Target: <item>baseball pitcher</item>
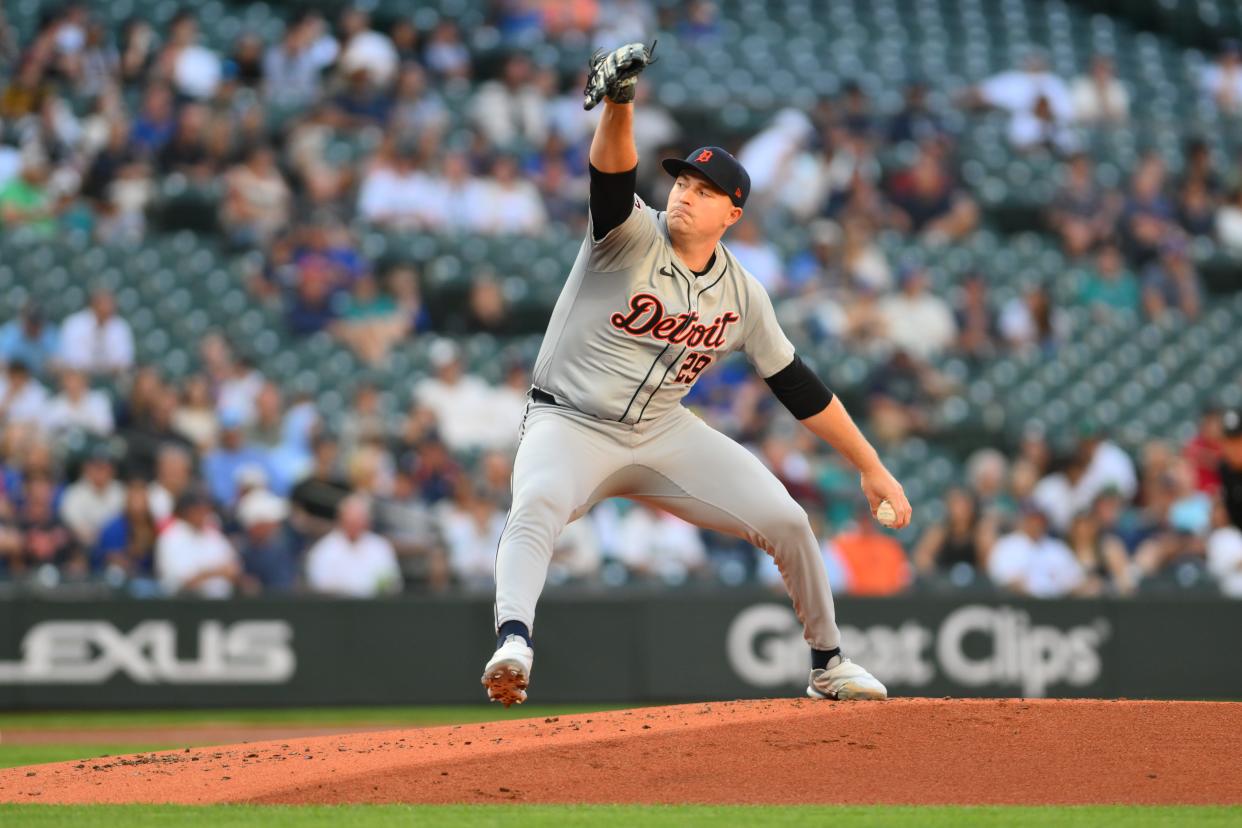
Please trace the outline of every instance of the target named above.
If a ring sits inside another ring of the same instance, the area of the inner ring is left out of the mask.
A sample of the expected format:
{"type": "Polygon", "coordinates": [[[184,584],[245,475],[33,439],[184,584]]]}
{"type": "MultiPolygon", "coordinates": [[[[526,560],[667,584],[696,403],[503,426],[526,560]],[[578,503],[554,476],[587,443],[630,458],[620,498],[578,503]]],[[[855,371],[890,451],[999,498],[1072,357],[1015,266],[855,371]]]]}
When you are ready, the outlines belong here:
{"type": "Polygon", "coordinates": [[[696,525],[739,536],[774,556],[812,652],[808,696],[835,699],[884,699],[887,689],[863,668],[842,657],[831,592],[817,542],[804,511],[756,457],[679,405],[704,370],[740,349],[778,398],[802,424],[839,451],[856,469],[872,510],[898,529],[909,523],[912,509],[901,488],[841,404],[799,357],[779,326],[768,294],[720,242],[728,229],[742,217],[750,186],[748,174],[730,153],[712,145],[661,165],[675,179],[664,210],[658,211],[635,196],[637,156],[632,130],[634,87],[652,52],[641,43],[593,56],[583,106],[605,104],[591,147],[588,232],[554,309],[536,364],[513,471],[513,504],[497,553],[495,617],[498,647],[481,677],[491,699],[508,705],[525,701],[532,670],[535,610],[558,534],[602,499],[622,497],[660,508],[696,525]]]}

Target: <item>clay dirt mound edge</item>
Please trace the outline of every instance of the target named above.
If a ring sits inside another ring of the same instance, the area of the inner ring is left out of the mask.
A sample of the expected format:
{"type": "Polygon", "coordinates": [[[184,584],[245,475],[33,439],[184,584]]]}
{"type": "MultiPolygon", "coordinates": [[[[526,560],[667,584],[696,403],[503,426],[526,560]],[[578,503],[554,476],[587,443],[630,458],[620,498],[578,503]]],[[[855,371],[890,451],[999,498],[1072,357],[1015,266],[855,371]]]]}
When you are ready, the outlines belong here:
{"type": "Polygon", "coordinates": [[[483,802],[628,803],[1182,804],[1242,804],[1242,775],[1232,746],[1242,727],[1242,704],[1197,702],[901,699],[884,702],[844,703],[784,699],[686,705],[430,728],[308,737],[31,766],[0,771],[0,801],[32,803],[479,803],[483,802]]]}

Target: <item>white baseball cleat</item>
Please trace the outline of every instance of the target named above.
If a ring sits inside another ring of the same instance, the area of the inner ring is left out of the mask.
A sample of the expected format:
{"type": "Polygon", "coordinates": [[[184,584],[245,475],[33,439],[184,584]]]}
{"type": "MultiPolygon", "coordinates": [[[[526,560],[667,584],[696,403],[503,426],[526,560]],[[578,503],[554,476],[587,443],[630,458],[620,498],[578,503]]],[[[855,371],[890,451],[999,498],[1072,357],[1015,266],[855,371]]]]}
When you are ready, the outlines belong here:
{"type": "Polygon", "coordinates": [[[503,703],[506,708],[515,703],[523,703],[527,698],[526,688],[528,686],[533,665],[534,652],[520,635],[508,635],[487,664],[480,682],[487,688],[489,700],[503,703]]]}
{"type": "Polygon", "coordinates": [[[887,700],[887,690],[883,684],[862,667],[845,658],[837,657],[838,663],[827,669],[812,669],[806,694],[811,698],[839,700],[887,700]]]}

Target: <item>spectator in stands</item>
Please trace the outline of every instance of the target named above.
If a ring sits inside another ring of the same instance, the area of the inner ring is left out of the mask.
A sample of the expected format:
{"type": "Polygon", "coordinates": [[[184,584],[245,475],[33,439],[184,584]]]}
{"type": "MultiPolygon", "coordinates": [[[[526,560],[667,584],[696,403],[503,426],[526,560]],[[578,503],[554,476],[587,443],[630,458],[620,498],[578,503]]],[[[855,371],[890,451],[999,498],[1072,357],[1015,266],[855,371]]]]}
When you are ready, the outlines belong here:
{"type": "Polygon", "coordinates": [[[102,528],[97,541],[91,552],[91,570],[117,572],[129,579],[148,577],[153,573],[155,548],[158,534],[157,523],[148,506],[147,484],[139,478],[134,478],[126,484],[123,508],[120,513],[102,528]]]}
{"type": "Polygon", "coordinates": [[[931,403],[945,394],[948,389],[947,382],[926,362],[915,358],[902,348],[898,348],[873,371],[868,383],[871,424],[877,438],[885,444],[894,445],[912,434],[926,433],[930,427],[929,418],[931,403]]]}
{"type": "Polygon", "coordinates": [[[187,595],[219,599],[230,597],[243,580],[239,557],[231,544],[218,528],[210,500],[202,493],[190,489],[177,500],[174,522],[158,536],[155,557],[155,572],[163,592],[168,596],[187,595]]]}
{"type": "Polygon", "coordinates": [[[41,421],[42,428],[55,435],[63,437],[65,432],[78,432],[97,437],[106,437],[112,433],[114,426],[113,414],[110,400],[105,392],[91,389],[86,374],[79,370],[65,369],[60,375],[61,392],[52,398],[41,421]]]}
{"type": "Polygon", "coordinates": [[[622,563],[632,579],[641,580],[654,579],[670,585],[683,584],[690,576],[704,574],[708,563],[706,546],[697,528],[667,512],[659,511],[638,503],[630,503],[621,519],[612,553],[622,563]]]}
{"type": "Polygon", "coordinates": [[[1068,321],[1062,309],[1054,305],[1046,287],[1040,283],[1032,282],[1025,287],[1021,295],[1013,298],[1002,309],[998,323],[1000,334],[1007,345],[1014,350],[1037,349],[1049,355],[1068,337],[1068,321]]]}
{"type": "Polygon", "coordinates": [[[6,373],[0,379],[0,423],[38,425],[43,425],[48,395],[43,385],[31,375],[27,366],[19,360],[14,360],[8,364],[6,373]]]}
{"type": "Polygon", "coordinates": [[[1169,238],[1160,245],[1159,259],[1148,264],[1143,273],[1143,304],[1149,319],[1158,320],[1170,309],[1177,309],[1189,319],[1194,319],[1199,315],[1202,305],[1202,297],[1198,274],[1185,241],[1179,238],[1169,238]]]}
{"type": "Polygon", "coordinates": [[[485,201],[486,209],[479,229],[486,233],[538,235],[546,229],[547,217],[538,189],[532,181],[519,177],[516,157],[504,153],[498,157],[493,165],[491,178],[486,182],[485,201]]]}
{"type": "Polygon", "coordinates": [[[188,377],[180,388],[179,404],[173,417],[173,426],[177,433],[193,444],[196,450],[202,453],[210,451],[216,443],[218,428],[216,411],[211,395],[211,390],[207,377],[201,374],[188,377]]]}
{"type": "Polygon", "coordinates": [[[59,360],[67,367],[83,371],[93,376],[113,376],[127,371],[134,366],[134,346],[133,333],[127,321],[116,314],[114,297],[107,288],[98,287],[91,292],[90,306],[71,315],[62,322],[59,360]]]}
{"type": "Polygon", "coordinates": [[[422,228],[437,224],[436,181],[420,167],[418,146],[408,140],[395,145],[390,155],[378,159],[362,181],[358,198],[358,212],[368,222],[384,228],[422,228]]]}
{"type": "Polygon", "coordinates": [[[369,598],[402,591],[402,577],[395,552],[390,542],[370,530],[370,502],[362,496],[350,496],[340,503],[337,528],[322,538],[309,550],[306,565],[307,586],[311,591],[344,597],[369,598]]]}
{"type": "Polygon", "coordinates": [[[1122,238],[1128,258],[1139,265],[1145,265],[1157,257],[1162,245],[1168,241],[1173,233],[1175,216],[1173,206],[1164,195],[1165,181],[1165,164],[1158,154],[1150,153],[1145,156],[1132,176],[1131,188],[1121,215],[1122,238]]]}
{"type": "Polygon", "coordinates": [[[945,495],[945,518],[924,531],[913,551],[914,566],[920,575],[927,576],[935,573],[957,577],[955,570],[970,572],[983,569],[996,538],[996,522],[982,511],[974,496],[965,488],[953,487],[945,495]]]}
{"type": "Polygon", "coordinates": [[[1040,507],[1028,500],[1020,507],[1021,520],[1017,530],[998,539],[988,560],[988,572],[993,582],[1002,589],[1020,595],[1038,598],[1054,598],[1077,594],[1086,587],[1086,576],[1072,550],[1063,542],[1048,534],[1046,517],[1040,507]]]}
{"type": "Polygon", "coordinates": [[[954,309],[954,317],[958,333],[954,349],[961,355],[975,359],[984,359],[994,354],[999,336],[996,316],[991,305],[987,281],[981,273],[970,273],[963,280],[957,295],[957,303],[954,309]]]}
{"type": "Polygon", "coordinates": [[[1182,455],[1190,465],[1194,473],[1196,489],[1209,494],[1215,494],[1221,487],[1220,465],[1222,461],[1223,413],[1219,408],[1209,405],[1201,410],[1197,432],[1183,447],[1182,455]]]}
{"type": "Polygon", "coordinates": [[[894,176],[888,188],[888,195],[895,206],[904,212],[910,229],[929,243],[936,244],[957,240],[971,232],[978,223],[978,209],[974,201],[959,188],[946,163],[941,145],[929,143],[921,147],[913,163],[907,168],[894,176]]]}
{"type": "Polygon", "coordinates": [[[472,72],[472,57],[462,38],[459,28],[453,19],[444,17],[434,26],[428,38],[424,58],[426,66],[443,81],[459,84],[470,79],[472,72]]]}
{"type": "Polygon", "coordinates": [[[429,356],[434,376],[420,381],[415,385],[414,396],[418,403],[431,409],[435,414],[439,432],[447,446],[455,451],[465,451],[486,446],[492,435],[489,410],[491,389],[482,379],[465,371],[459,347],[452,340],[442,339],[431,346],[429,356]]]}
{"type": "Polygon", "coordinates": [[[215,173],[208,162],[205,141],[208,123],[211,117],[211,112],[206,105],[194,103],[182,106],[176,117],[176,125],[173,135],[157,154],[157,165],[161,175],[180,173],[200,185],[208,183],[215,173]]]}
{"type": "Polygon", "coordinates": [[[377,87],[385,88],[391,85],[395,78],[399,63],[397,50],[388,36],[372,28],[369,13],[358,7],[347,7],[341,14],[339,23],[341,50],[336,67],[343,76],[350,77],[361,71],[366,73],[369,81],[377,87]]]}
{"type": "Polygon", "coordinates": [[[36,377],[48,376],[59,351],[59,340],[57,326],[47,321],[40,307],[33,302],[27,301],[17,318],[11,320],[0,327],[0,359],[5,363],[20,361],[27,365],[36,377]]]}
{"type": "Polygon", "coordinates": [[[1230,521],[1229,513],[1222,500],[1216,498],[1213,502],[1212,523],[1212,530],[1208,537],[1206,548],[1208,570],[1217,582],[1221,591],[1228,598],[1242,598],[1242,529],[1230,521]]]}
{"type": "Polygon", "coordinates": [[[451,115],[442,98],[436,90],[430,87],[425,70],[417,64],[410,63],[402,66],[397,82],[389,125],[399,140],[419,139],[444,134],[450,126],[451,115]]]}
{"type": "Polygon", "coordinates": [[[340,316],[333,299],[335,290],[335,275],[329,262],[319,257],[310,257],[303,262],[298,271],[296,283],[286,311],[286,322],[291,332],[297,335],[308,336],[330,327],[340,316]]]}
{"type": "Polygon", "coordinates": [[[947,302],[929,290],[928,274],[924,268],[912,265],[903,268],[899,276],[900,292],[884,298],[880,304],[880,312],[884,321],[885,339],[917,359],[929,359],[937,356],[952,344],[957,333],[954,317],[947,302]]]}
{"type": "Polygon", "coordinates": [[[350,487],[339,467],[339,446],[337,440],[330,435],[322,434],[315,438],[313,445],[313,464],[309,473],[296,484],[290,492],[291,518],[292,526],[301,534],[312,537],[319,537],[330,531],[342,500],[350,494],[350,487]]]}
{"type": "Polygon", "coordinates": [[[516,52],[505,58],[499,78],[483,82],[476,91],[470,105],[470,117],[492,145],[504,149],[513,148],[518,141],[532,147],[542,145],[547,135],[547,122],[544,111],[547,103],[536,83],[533,64],[526,54],[516,52]]]}
{"type": "Polygon", "coordinates": [[[1222,430],[1223,434],[1221,443],[1222,461],[1220,466],[1221,496],[1233,525],[1242,529],[1242,410],[1234,408],[1226,411],[1222,414],[1222,430]]]}
{"type": "Polygon", "coordinates": [[[183,445],[167,444],[160,447],[156,457],[155,476],[148,487],[149,511],[156,524],[162,526],[172,517],[177,500],[192,487],[193,457],[183,445]]]}
{"type": "Polygon", "coordinates": [[[238,505],[237,514],[243,533],[238,542],[238,550],[245,573],[260,585],[264,593],[289,593],[299,585],[301,565],[299,545],[287,527],[288,505],[285,500],[263,489],[256,489],[242,497],[238,505]]]}
{"type": "Polygon", "coordinates": [[[1049,70],[1046,55],[1033,49],[1024,60],[1022,69],[1011,70],[992,76],[966,94],[965,103],[969,106],[986,106],[1004,110],[1011,115],[1008,133],[1010,142],[1016,147],[1022,149],[1031,147],[1047,137],[1050,127],[1060,136],[1060,130],[1072,120],[1074,112],[1071,95],[1064,81],[1049,70]]]}
{"type": "Polygon", "coordinates": [[[905,89],[902,109],[890,121],[888,129],[888,139],[890,143],[910,142],[917,144],[923,144],[929,141],[939,141],[948,138],[949,134],[940,116],[929,107],[927,99],[927,87],[923,82],[915,81],[908,84],[905,89]]]}
{"type": "Polygon", "coordinates": [[[913,573],[904,551],[895,538],[883,532],[866,505],[862,505],[857,510],[851,527],[834,538],[833,543],[844,572],[846,591],[852,595],[873,596],[894,595],[909,589],[913,573]]]}
{"type": "Polygon", "coordinates": [[[280,108],[302,109],[319,99],[321,88],[321,74],[326,65],[323,54],[314,48],[316,36],[316,17],[304,13],[289,22],[280,42],[269,47],[263,60],[264,95],[269,102],[280,108]]]}
{"type": "Polygon", "coordinates": [[[197,19],[189,9],[183,9],[176,14],[169,25],[169,40],[156,60],[154,68],[157,75],[169,81],[181,96],[196,100],[210,100],[219,87],[223,76],[223,63],[216,53],[198,43],[199,30],[197,19]]]}
{"type": "Polygon", "coordinates": [[[85,559],[71,532],[58,517],[55,506],[56,488],[51,478],[42,473],[31,473],[29,468],[22,487],[22,500],[17,517],[17,527],[21,534],[21,553],[10,559],[10,573],[19,575],[36,568],[48,565],[58,568],[65,572],[78,572],[86,570],[85,559]]]}
{"type": "Polygon", "coordinates": [[[1089,74],[1079,77],[1073,82],[1070,92],[1073,103],[1074,120],[1080,124],[1093,125],[1117,125],[1126,123],[1129,116],[1129,94],[1124,84],[1115,76],[1113,62],[1107,54],[1097,54],[1092,58],[1089,74]]]}
{"type": "Polygon", "coordinates": [[[223,71],[225,82],[229,87],[239,86],[248,90],[258,90],[263,87],[264,40],[254,32],[244,32],[234,42],[233,52],[225,62],[223,71]]]}
{"type": "Polygon", "coordinates": [[[1134,591],[1135,585],[1131,574],[1129,558],[1122,540],[1099,525],[1094,510],[1089,509],[1074,516],[1065,537],[1085,575],[1085,581],[1081,589],[1081,595],[1129,595],[1134,591]]]}
{"type": "Polygon", "coordinates": [[[264,245],[286,226],[290,215],[290,190],[275,163],[275,155],[269,147],[259,144],[250,149],[244,162],[233,167],[225,174],[225,192],[220,215],[221,222],[233,243],[239,246],[264,245]]]}
{"type": "Polygon", "coordinates": [[[1094,268],[1085,272],[1079,288],[1079,302],[1094,309],[1098,315],[1105,316],[1117,312],[1138,314],[1141,304],[1141,295],[1138,282],[1132,273],[1127,270],[1120,249],[1112,244],[1105,244],[1096,252],[1094,268]]]}
{"type": "Polygon", "coordinates": [[[75,542],[81,549],[88,550],[96,546],[101,530],[123,511],[125,500],[125,488],[116,480],[114,459],[111,452],[105,445],[93,447],[83,460],[80,476],[76,482],[67,487],[60,501],[59,512],[61,519],[73,534],[75,542]]]}
{"type": "Polygon", "coordinates": [[[1202,91],[1209,101],[1223,114],[1231,116],[1242,112],[1242,45],[1235,40],[1230,39],[1223,41],[1215,63],[1208,65],[1203,68],[1200,80],[1202,91]]]}
{"type": "Polygon", "coordinates": [[[487,183],[471,174],[468,157],[465,153],[450,151],[443,155],[436,194],[440,204],[439,219],[435,226],[439,230],[462,232],[475,232],[484,230],[482,220],[488,213],[487,201],[489,190],[487,183]]]}
{"type": "Polygon", "coordinates": [[[417,290],[416,274],[410,268],[398,267],[385,274],[383,290],[378,279],[367,273],[355,282],[338,322],[332,326],[333,333],[363,361],[371,365],[379,365],[392,348],[419,325],[425,329],[427,322],[425,309],[421,305],[417,290]]]}
{"type": "Polygon", "coordinates": [[[1086,153],[1078,152],[1071,156],[1066,166],[1066,175],[1052,201],[1049,213],[1049,224],[1060,237],[1066,254],[1075,258],[1087,255],[1098,243],[1106,242],[1114,232],[1121,204],[1117,194],[1105,190],[1095,182],[1093,162],[1086,153]]]}
{"type": "Polygon", "coordinates": [[[494,505],[476,494],[469,484],[463,484],[451,503],[445,504],[439,511],[439,529],[448,551],[448,565],[455,582],[467,589],[487,590],[494,584],[494,557],[506,519],[505,514],[494,505]]]}
{"type": "Polygon", "coordinates": [[[1216,238],[1227,251],[1234,254],[1242,253],[1242,186],[1236,186],[1229,193],[1227,198],[1220,206],[1215,215],[1214,228],[1216,238]]]}
{"type": "Polygon", "coordinates": [[[1158,479],[1156,491],[1147,493],[1149,506],[1153,518],[1157,521],[1147,539],[1140,543],[1134,554],[1135,565],[1145,578],[1151,578],[1174,572],[1187,564],[1197,570],[1205,561],[1207,537],[1212,528],[1212,497],[1195,489],[1192,469],[1180,458],[1174,458],[1168,471],[1158,479]]]}
{"type": "Polygon", "coordinates": [[[747,219],[736,224],[730,236],[729,250],[734,254],[740,264],[758,280],[770,294],[780,293],[785,286],[784,264],[776,247],[762,238],[760,227],[755,221],[747,219]]]}
{"type": "Polygon", "coordinates": [[[48,164],[38,149],[24,151],[20,174],[0,187],[0,227],[8,228],[27,226],[45,235],[54,232],[60,207],[48,184],[49,174],[48,164]]]}
{"type": "Polygon", "coordinates": [[[220,444],[203,458],[202,474],[210,494],[215,503],[223,507],[230,507],[237,501],[237,473],[246,466],[255,466],[267,472],[267,454],[257,447],[246,442],[244,417],[238,411],[226,410],[220,413],[220,444]]]}

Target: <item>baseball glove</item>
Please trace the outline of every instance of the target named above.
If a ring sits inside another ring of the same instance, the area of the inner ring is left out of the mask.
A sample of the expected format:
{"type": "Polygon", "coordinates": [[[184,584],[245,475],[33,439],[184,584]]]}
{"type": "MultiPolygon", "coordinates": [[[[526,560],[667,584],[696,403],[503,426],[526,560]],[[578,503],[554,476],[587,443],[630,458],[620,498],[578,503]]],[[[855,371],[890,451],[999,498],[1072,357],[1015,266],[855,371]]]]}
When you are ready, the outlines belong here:
{"type": "Polygon", "coordinates": [[[632,43],[621,47],[609,53],[599,50],[594,53],[589,62],[590,68],[584,92],[584,110],[591,110],[606,96],[615,103],[629,103],[633,101],[637,77],[647,66],[654,62],[653,55],[657,40],[649,48],[641,43],[632,43]]]}

